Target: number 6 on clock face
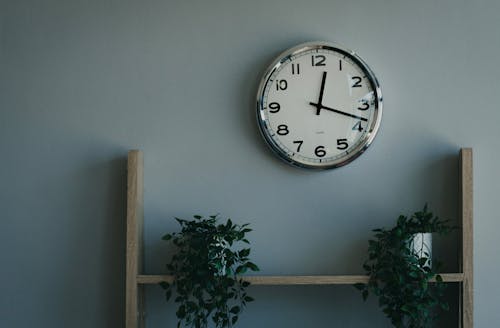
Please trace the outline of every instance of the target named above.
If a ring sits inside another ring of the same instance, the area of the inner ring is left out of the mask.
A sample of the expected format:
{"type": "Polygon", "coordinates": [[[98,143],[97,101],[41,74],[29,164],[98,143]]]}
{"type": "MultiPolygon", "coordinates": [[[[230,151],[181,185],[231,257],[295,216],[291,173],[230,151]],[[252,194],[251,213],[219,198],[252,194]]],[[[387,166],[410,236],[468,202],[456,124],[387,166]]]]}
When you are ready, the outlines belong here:
{"type": "Polygon", "coordinates": [[[379,127],[382,115],[382,97],[380,87],[374,74],[364,61],[353,52],[336,44],[324,42],[308,42],[292,48],[279,55],[270,66],[262,78],[257,95],[257,118],[262,135],[272,150],[282,159],[292,165],[305,168],[324,169],[336,168],[349,163],[363,153],[373,141],[379,127]]]}

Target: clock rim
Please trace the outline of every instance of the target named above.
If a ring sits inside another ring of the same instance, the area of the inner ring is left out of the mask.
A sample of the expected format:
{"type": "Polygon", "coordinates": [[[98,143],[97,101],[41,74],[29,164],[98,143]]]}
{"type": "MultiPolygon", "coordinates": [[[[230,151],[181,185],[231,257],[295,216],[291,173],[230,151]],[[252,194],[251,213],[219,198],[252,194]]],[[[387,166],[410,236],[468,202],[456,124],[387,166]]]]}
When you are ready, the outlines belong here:
{"type": "Polygon", "coordinates": [[[375,138],[381,124],[383,101],[380,85],[373,71],[357,53],[336,42],[322,41],[308,41],[287,49],[279,54],[266,69],[264,74],[260,81],[257,94],[257,120],[260,133],[268,146],[279,158],[292,166],[305,169],[326,170],[342,167],[350,163],[356,159],[367,150],[375,138]],[[376,97],[375,114],[372,122],[370,126],[370,131],[366,133],[366,137],[350,152],[346,155],[341,157],[337,160],[324,164],[305,163],[299,162],[293,159],[284,151],[279,146],[269,134],[263,114],[264,110],[263,105],[264,92],[270,77],[279,67],[299,53],[316,49],[327,49],[342,53],[350,57],[365,73],[371,86],[375,93],[376,97]]]}

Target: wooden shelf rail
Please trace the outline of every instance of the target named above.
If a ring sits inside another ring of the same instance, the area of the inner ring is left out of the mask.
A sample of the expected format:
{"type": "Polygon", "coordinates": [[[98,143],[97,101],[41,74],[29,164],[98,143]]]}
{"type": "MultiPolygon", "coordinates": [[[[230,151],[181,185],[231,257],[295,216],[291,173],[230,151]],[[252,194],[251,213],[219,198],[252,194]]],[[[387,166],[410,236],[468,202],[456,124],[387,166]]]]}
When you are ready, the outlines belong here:
{"type": "MultiPolygon", "coordinates": [[[[243,276],[243,280],[250,282],[253,285],[338,285],[362,283],[368,283],[369,277],[365,275],[282,275],[278,276],[264,275],[262,276],[243,276]]],[[[138,284],[146,285],[149,284],[157,284],[161,282],[173,282],[173,276],[169,275],[138,275],[137,280],[138,284]]],[[[445,274],[440,274],[444,282],[464,282],[464,273],[447,273],[445,274]]]]}
{"type": "MultiPolygon", "coordinates": [[[[141,151],[131,150],[128,156],[127,224],[126,285],[126,328],[144,328],[144,286],[150,284],[157,284],[163,281],[170,282],[174,279],[172,275],[142,275],[142,255],[143,249],[142,236],[143,214],[143,156],[141,151]]],[[[473,328],[473,239],[472,232],[473,226],[472,169],[472,148],[462,148],[459,155],[459,211],[461,231],[460,242],[460,273],[441,273],[444,282],[451,283],[460,283],[459,316],[459,328],[473,328]]],[[[244,276],[243,279],[254,285],[268,286],[289,285],[348,285],[358,283],[367,283],[369,278],[364,275],[292,275],[264,276],[244,276]]]]}

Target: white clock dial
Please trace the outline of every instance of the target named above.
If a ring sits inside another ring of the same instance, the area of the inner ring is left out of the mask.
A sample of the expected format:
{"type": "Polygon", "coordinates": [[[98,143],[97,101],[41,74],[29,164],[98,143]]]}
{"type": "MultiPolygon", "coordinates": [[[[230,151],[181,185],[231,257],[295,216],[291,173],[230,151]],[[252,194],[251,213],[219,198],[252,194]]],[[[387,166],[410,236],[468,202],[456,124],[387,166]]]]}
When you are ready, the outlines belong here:
{"type": "Polygon", "coordinates": [[[361,59],[351,51],[334,44],[322,42],[315,42],[302,44],[286,51],[275,60],[262,79],[257,96],[257,113],[260,129],[267,142],[276,154],[289,163],[299,167],[312,168],[333,168],[345,165],[360,155],[370,144],[375,136],[380,122],[382,110],[382,97],[378,83],[373,73],[361,59]]]}

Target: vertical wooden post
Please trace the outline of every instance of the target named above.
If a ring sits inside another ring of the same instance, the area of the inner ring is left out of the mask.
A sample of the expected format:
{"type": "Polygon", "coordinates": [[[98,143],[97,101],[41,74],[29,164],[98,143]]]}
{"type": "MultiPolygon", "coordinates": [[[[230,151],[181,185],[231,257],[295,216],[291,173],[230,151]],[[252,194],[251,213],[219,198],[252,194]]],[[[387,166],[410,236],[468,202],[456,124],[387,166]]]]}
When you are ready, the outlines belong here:
{"type": "Polygon", "coordinates": [[[142,252],[143,244],[142,237],[143,215],[143,155],[141,151],[137,150],[132,150],[128,152],[127,195],[127,226],[126,237],[127,241],[126,250],[126,320],[125,324],[126,328],[135,328],[144,327],[143,302],[143,287],[138,285],[137,281],[137,277],[142,269],[142,252]]]}
{"type": "Polygon", "coordinates": [[[461,222],[461,245],[460,268],[464,274],[464,280],[461,285],[460,296],[460,314],[459,323],[462,328],[473,328],[473,153],[471,148],[463,148],[460,152],[460,166],[459,170],[460,178],[460,193],[459,197],[460,205],[459,213],[461,222]]]}

